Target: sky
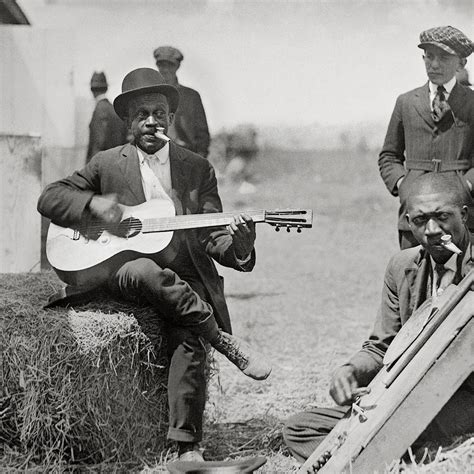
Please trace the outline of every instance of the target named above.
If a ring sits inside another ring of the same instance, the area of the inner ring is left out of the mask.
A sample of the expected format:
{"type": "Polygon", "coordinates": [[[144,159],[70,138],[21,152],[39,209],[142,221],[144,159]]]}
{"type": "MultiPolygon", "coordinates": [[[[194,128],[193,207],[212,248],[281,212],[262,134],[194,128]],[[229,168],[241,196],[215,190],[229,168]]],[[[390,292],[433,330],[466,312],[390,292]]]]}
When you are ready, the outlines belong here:
{"type": "MultiPolygon", "coordinates": [[[[198,90],[202,96],[211,131],[248,122],[263,126],[313,124],[330,125],[388,120],[397,95],[424,83],[426,79],[420,50],[417,46],[420,31],[434,26],[453,25],[474,39],[474,2],[470,0],[381,0],[377,1],[347,0],[280,1],[260,0],[17,0],[34,28],[64,29],[70,32],[71,42],[67,45],[74,57],[74,80],[78,96],[90,97],[89,82],[93,70],[104,70],[110,83],[109,96],[111,100],[120,93],[122,78],[131,70],[138,67],[155,67],[153,50],[160,45],[172,45],[183,51],[184,59],[178,74],[180,82],[198,90]]],[[[472,83],[474,78],[474,54],[468,62],[472,83]]]]}

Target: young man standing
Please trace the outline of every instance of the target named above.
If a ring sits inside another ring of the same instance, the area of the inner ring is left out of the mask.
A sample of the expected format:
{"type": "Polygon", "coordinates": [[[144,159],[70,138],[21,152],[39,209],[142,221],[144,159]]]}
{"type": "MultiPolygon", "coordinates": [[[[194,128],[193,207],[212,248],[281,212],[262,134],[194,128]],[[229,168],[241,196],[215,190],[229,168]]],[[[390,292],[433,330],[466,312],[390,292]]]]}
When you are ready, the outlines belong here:
{"type": "MultiPolygon", "coordinates": [[[[398,97],[388,128],[384,144],[379,156],[378,164],[381,176],[391,194],[400,198],[399,219],[398,223],[400,248],[416,247],[417,243],[405,219],[406,209],[406,199],[412,188],[413,181],[421,174],[432,171],[437,172],[455,171],[466,188],[472,193],[474,181],[474,91],[456,82],[456,73],[464,68],[468,56],[472,53],[473,45],[470,39],[459,30],[450,26],[443,26],[429,29],[421,33],[418,47],[424,50],[423,58],[428,78],[428,83],[398,97]]],[[[471,201],[469,226],[474,231],[474,214],[471,201]]]]}

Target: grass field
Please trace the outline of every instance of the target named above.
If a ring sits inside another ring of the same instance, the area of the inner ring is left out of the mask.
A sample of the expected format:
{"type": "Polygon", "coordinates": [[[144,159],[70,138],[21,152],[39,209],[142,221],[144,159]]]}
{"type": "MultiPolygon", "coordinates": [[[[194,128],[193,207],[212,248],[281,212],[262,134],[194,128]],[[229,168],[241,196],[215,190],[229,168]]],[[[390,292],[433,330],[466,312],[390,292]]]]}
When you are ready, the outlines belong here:
{"type": "MultiPolygon", "coordinates": [[[[228,455],[227,447],[235,453],[248,454],[259,444],[278,445],[279,425],[288,416],[313,404],[329,404],[328,387],[330,373],[358,348],[370,330],[378,303],[384,269],[390,255],[397,250],[396,231],[397,202],[387,192],[378,174],[376,153],[338,152],[265,151],[254,166],[257,193],[245,195],[239,194],[236,187],[224,182],[220,189],[225,209],[240,209],[312,208],[314,213],[313,228],[299,233],[276,232],[265,223],[257,226],[257,266],[251,274],[242,274],[226,269],[221,270],[226,282],[225,287],[235,332],[260,348],[272,361],[273,371],[268,380],[259,383],[243,376],[223,358],[219,358],[221,373],[212,385],[208,414],[210,425],[204,446],[209,448],[209,457],[228,455]],[[243,421],[249,426],[249,435],[239,447],[232,439],[233,432],[244,430],[243,421]],[[268,433],[268,440],[257,431],[256,425],[268,433]],[[218,444],[212,439],[223,436],[218,444]]],[[[261,472],[292,468],[292,460],[276,455],[261,472]]]]}
{"type": "MultiPolygon", "coordinates": [[[[225,278],[225,290],[235,333],[259,348],[272,361],[273,371],[267,381],[259,382],[247,378],[225,359],[217,354],[218,373],[211,380],[203,446],[207,459],[212,460],[264,454],[269,460],[259,473],[293,472],[297,465],[285,452],[281,438],[281,424],[290,415],[311,405],[332,405],[327,391],[331,372],[358,349],[370,330],[378,306],[384,269],[389,258],[398,248],[396,237],[397,203],[387,192],[378,174],[376,152],[295,152],[266,150],[254,165],[254,182],[258,192],[251,194],[238,193],[238,185],[220,179],[220,190],[225,210],[309,208],[314,212],[313,228],[300,233],[281,231],[277,233],[267,224],[257,224],[257,265],[253,272],[245,274],[224,268],[218,269],[225,278]]],[[[147,473],[163,472],[166,461],[171,459],[170,453],[156,453],[163,461],[142,470],[147,473]]],[[[422,472],[460,472],[439,470],[422,472]]],[[[472,442],[469,449],[472,458],[472,442]]]]}
{"type": "MultiPolygon", "coordinates": [[[[255,165],[255,181],[258,193],[240,196],[235,187],[224,182],[221,191],[225,208],[238,210],[252,208],[311,208],[314,212],[313,229],[297,233],[276,232],[269,226],[262,224],[257,227],[257,266],[251,274],[240,274],[227,269],[220,270],[226,280],[226,292],[235,332],[260,348],[272,360],[273,372],[267,381],[258,382],[247,379],[219,355],[220,377],[212,382],[208,416],[209,422],[204,446],[209,448],[209,458],[240,454],[249,455],[259,452],[268,454],[268,462],[259,472],[292,472],[296,465],[281,448],[281,424],[290,415],[311,405],[333,405],[328,393],[330,373],[358,349],[370,331],[379,304],[384,270],[390,256],[398,250],[396,225],[398,202],[387,191],[378,173],[376,152],[300,152],[266,151],[255,165]]],[[[432,463],[431,469],[417,468],[413,472],[471,472],[472,462],[464,468],[463,461],[451,465],[432,463]]],[[[461,448],[461,458],[473,460],[474,452],[472,441],[468,448],[461,448]]]]}

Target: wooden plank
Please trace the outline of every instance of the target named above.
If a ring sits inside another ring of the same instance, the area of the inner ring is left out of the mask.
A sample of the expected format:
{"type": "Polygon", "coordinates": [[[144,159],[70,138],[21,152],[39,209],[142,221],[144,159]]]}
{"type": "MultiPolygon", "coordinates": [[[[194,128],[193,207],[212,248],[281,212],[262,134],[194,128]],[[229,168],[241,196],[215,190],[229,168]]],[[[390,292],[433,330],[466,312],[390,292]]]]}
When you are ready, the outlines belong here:
{"type": "Polygon", "coordinates": [[[473,371],[473,360],[474,322],[472,318],[469,324],[464,327],[454,341],[400,405],[395,412],[386,422],[374,438],[352,464],[352,473],[360,473],[383,472],[386,465],[401,457],[412,443],[414,442],[460,386],[473,371]]]}
{"type": "Polygon", "coordinates": [[[0,191],[0,214],[2,218],[2,225],[0,229],[0,272],[5,273],[12,273],[34,271],[40,271],[40,246],[41,224],[40,216],[36,209],[37,200],[41,190],[41,141],[39,137],[23,136],[0,135],[0,174],[2,178],[2,183],[0,191]]]}
{"type": "MultiPolygon", "coordinates": [[[[410,362],[405,369],[395,380],[388,390],[383,383],[387,373],[384,368],[370,384],[371,393],[361,398],[360,406],[365,409],[368,418],[368,422],[360,422],[358,417],[342,420],[321,444],[301,468],[300,473],[312,472],[310,467],[324,452],[330,451],[333,455],[319,472],[323,473],[342,472],[349,468],[350,460],[355,460],[363,448],[367,446],[374,437],[418,383],[436,361],[446,346],[450,345],[461,327],[465,326],[474,315],[474,293],[471,291],[464,297],[410,362]]],[[[400,456],[410,445],[415,440],[402,436],[401,440],[405,445],[400,455],[396,453],[394,457],[400,456]]],[[[419,426],[419,434],[427,425],[419,426]]],[[[436,415],[437,411],[432,413],[432,419],[436,415]]],[[[399,434],[393,433],[394,438],[399,434]]],[[[448,393],[447,398],[453,394],[448,393]]]]}

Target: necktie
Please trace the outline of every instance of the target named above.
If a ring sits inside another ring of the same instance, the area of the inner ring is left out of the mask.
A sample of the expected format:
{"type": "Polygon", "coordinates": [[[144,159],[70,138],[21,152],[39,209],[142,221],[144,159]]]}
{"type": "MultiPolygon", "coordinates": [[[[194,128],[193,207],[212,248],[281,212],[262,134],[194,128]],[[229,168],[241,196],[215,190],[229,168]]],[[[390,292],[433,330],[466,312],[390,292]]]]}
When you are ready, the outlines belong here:
{"type": "Polygon", "coordinates": [[[442,85],[437,87],[437,91],[432,103],[432,117],[435,122],[439,122],[446,113],[450,108],[448,103],[447,103],[445,94],[446,90],[442,85]]]}
{"type": "Polygon", "coordinates": [[[438,296],[445,290],[448,285],[452,282],[454,275],[453,271],[448,269],[442,264],[436,263],[435,267],[436,277],[437,275],[436,283],[436,287],[435,294],[438,296]]]}

